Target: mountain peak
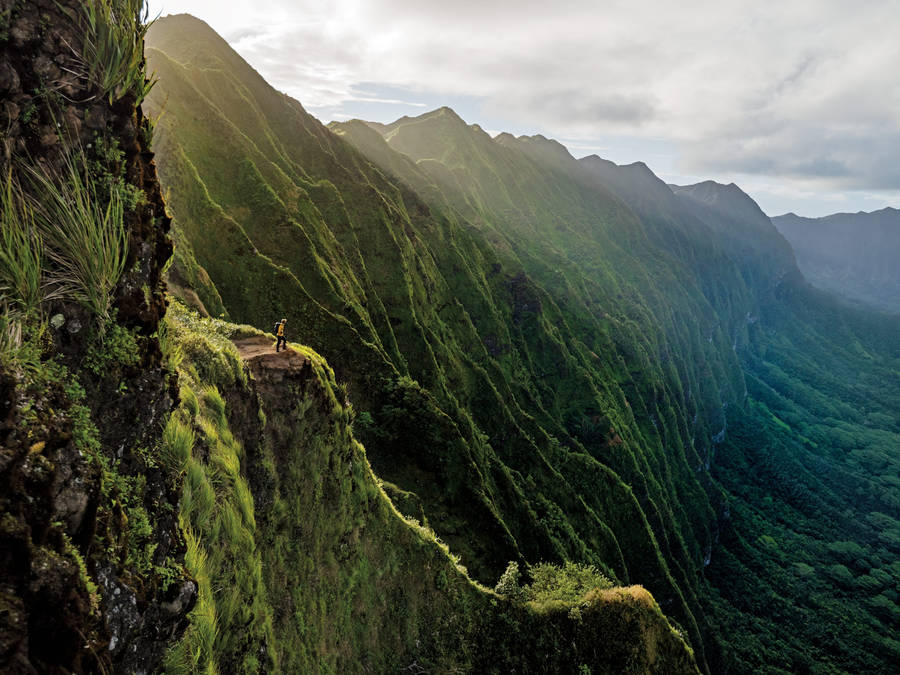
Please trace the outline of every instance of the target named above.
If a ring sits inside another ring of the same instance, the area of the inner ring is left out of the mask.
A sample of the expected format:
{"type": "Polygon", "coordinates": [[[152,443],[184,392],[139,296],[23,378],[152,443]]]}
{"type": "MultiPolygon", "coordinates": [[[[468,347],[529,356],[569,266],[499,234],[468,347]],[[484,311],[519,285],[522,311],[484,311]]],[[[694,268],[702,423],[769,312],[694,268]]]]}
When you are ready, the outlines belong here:
{"type": "Polygon", "coordinates": [[[670,186],[676,194],[685,194],[699,201],[704,202],[710,205],[723,204],[730,201],[732,206],[736,206],[739,202],[743,208],[751,208],[762,213],[755,201],[737,185],[733,182],[725,184],[711,180],[707,180],[692,185],[682,186],[674,185],[670,186]]]}
{"type": "Polygon", "coordinates": [[[661,179],[642,161],[638,161],[624,165],[620,165],[610,160],[592,154],[579,159],[578,162],[607,184],[611,186],[616,186],[616,190],[622,195],[628,193],[634,196],[636,191],[644,190],[648,194],[652,192],[658,194],[660,189],[667,195],[669,190],[661,179]]]}
{"type": "Polygon", "coordinates": [[[442,106],[434,110],[425,113],[411,119],[418,120],[422,120],[443,117],[465,125],[465,121],[451,108],[447,106],[442,106]]]}
{"type": "Polygon", "coordinates": [[[520,147],[533,154],[541,157],[545,159],[551,159],[555,162],[569,163],[575,161],[568,149],[563,144],[556,140],[548,138],[540,134],[536,134],[530,136],[524,135],[517,138],[516,140],[520,147]]]}
{"type": "Polygon", "coordinates": [[[680,197],[700,204],[711,209],[728,218],[749,224],[766,232],[773,228],[771,221],[754,200],[735,183],[724,184],[708,180],[692,185],[685,186],[671,185],[670,187],[674,193],[680,197]]]}
{"type": "Polygon", "coordinates": [[[207,22],[189,13],[178,13],[163,16],[154,21],[154,25],[161,24],[166,26],[166,32],[181,30],[202,31],[221,40],[222,39],[207,22]]]}

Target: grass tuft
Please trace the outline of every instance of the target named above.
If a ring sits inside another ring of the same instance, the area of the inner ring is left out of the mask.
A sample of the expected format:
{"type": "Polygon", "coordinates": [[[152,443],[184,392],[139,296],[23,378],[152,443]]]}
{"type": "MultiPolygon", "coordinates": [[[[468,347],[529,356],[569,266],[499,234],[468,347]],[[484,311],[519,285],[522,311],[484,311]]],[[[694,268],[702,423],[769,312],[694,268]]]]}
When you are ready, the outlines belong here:
{"type": "Polygon", "coordinates": [[[32,193],[39,196],[32,199],[36,230],[44,244],[47,258],[52,264],[46,271],[54,293],[74,299],[92,311],[104,324],[108,321],[113,289],[124,271],[127,252],[122,185],[117,181],[108,186],[108,199],[103,199],[100,185],[89,175],[87,160],[81,148],[71,148],[65,153],[61,169],[54,169],[41,165],[26,166],[25,171],[32,193]]]}
{"type": "Polygon", "coordinates": [[[162,459],[165,465],[181,473],[185,470],[192,451],[195,438],[194,433],[190,426],[185,423],[174,413],[169,419],[163,432],[162,459]]]}
{"type": "Polygon", "coordinates": [[[7,176],[5,184],[0,192],[0,216],[4,225],[0,230],[0,362],[5,363],[19,355],[23,342],[24,324],[28,318],[39,315],[45,289],[42,284],[43,244],[35,229],[33,212],[29,206],[20,188],[11,176],[7,176]]]}
{"type": "Polygon", "coordinates": [[[143,48],[145,35],[153,22],[148,20],[148,13],[143,0],[86,0],[83,9],[84,48],[81,57],[83,71],[81,75],[99,89],[101,94],[112,104],[130,93],[134,95],[136,105],[140,104],[157,82],[152,74],[149,80],[145,75],[143,48]]]}
{"type": "Polygon", "coordinates": [[[18,185],[8,176],[2,191],[2,204],[0,210],[4,226],[0,230],[0,302],[17,307],[21,311],[27,314],[38,310],[43,297],[42,274],[43,244],[35,229],[33,212],[27,203],[18,185]]]}

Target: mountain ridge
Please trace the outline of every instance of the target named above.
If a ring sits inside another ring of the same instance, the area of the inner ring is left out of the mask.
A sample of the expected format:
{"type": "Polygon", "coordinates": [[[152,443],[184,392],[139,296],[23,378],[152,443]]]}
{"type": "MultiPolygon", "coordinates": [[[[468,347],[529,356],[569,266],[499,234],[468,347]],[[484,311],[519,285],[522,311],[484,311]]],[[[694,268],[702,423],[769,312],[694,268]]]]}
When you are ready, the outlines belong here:
{"type": "MultiPolygon", "coordinates": [[[[354,122],[323,127],[268,87],[247,88],[237,73],[223,72],[214,85],[159,60],[179,116],[158,123],[160,172],[169,188],[182,247],[192,247],[234,318],[266,327],[275,312],[329,359],[361,413],[356,430],[378,475],[406,513],[424,516],[478,578],[494,580],[508,560],[532,564],[542,559],[588,561],[620,580],[639,579],[650,588],[665,612],[683,626],[703,670],[748,672],[770,662],[796,668],[815,662],[888,663],[890,646],[866,655],[856,645],[877,642],[860,618],[845,646],[822,648],[803,628],[786,637],[767,606],[810,614],[801,578],[788,577],[786,599],[773,584],[778,549],[753,547],[755,531],[772,532],[808,567],[829,565],[825,542],[803,540],[772,513],[754,521],[755,493],[773,486],[772,511],[785,508],[803,528],[854,506],[842,484],[863,459],[831,453],[828,475],[815,447],[832,448],[820,419],[859,421],[859,393],[814,366],[828,360],[823,345],[837,345],[861,373],[866,393],[890,360],[890,324],[872,326],[870,318],[841,319],[841,336],[822,318],[826,304],[799,280],[790,249],[770,224],[735,212],[728,217],[695,199],[680,198],[651,174],[652,193],[635,188],[616,167],[605,178],[539,143],[488,135],[449,116],[395,124],[387,141],[377,127],[354,122]],[[258,96],[252,120],[228,113],[226,86],[258,96]],[[234,180],[218,167],[226,155],[241,160],[234,180]],[[216,229],[243,231],[238,251],[216,229]],[[192,86],[218,105],[196,108],[192,86]],[[868,366],[859,361],[854,342],[875,358],[868,366]],[[197,204],[206,202],[217,217],[203,221],[197,204]],[[214,135],[223,148],[211,148],[198,134],[214,135]],[[205,129],[190,126],[191,115],[207,117],[205,129]],[[837,399],[825,403],[819,387],[827,387],[837,399]],[[815,359],[796,351],[802,342],[815,359]]],[[[889,483],[871,478],[872,508],[892,513],[889,483]]],[[[817,624],[840,625],[833,588],[827,586],[817,624]]],[[[872,398],[874,425],[890,435],[880,411],[889,409],[893,389],[872,398]]],[[[840,520],[841,534],[868,547],[881,546],[868,524],[851,533],[840,520]]],[[[848,609],[860,617],[872,610],[862,598],[848,609]]],[[[872,569],[891,575],[873,547],[872,569]]]]}
{"type": "Polygon", "coordinates": [[[879,309],[900,313],[900,275],[896,270],[896,260],[900,252],[900,212],[890,206],[873,212],[839,213],[817,218],[806,218],[790,213],[771,219],[790,241],[795,250],[803,273],[814,285],[836,293],[853,301],[862,302],[879,309]]]}

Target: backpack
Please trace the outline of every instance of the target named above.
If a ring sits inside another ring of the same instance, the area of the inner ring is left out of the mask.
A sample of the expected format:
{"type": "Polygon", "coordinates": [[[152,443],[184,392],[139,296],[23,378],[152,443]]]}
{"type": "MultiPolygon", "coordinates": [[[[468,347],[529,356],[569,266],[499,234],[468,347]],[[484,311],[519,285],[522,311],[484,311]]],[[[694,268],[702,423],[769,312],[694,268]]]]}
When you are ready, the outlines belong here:
{"type": "Polygon", "coordinates": [[[276,336],[278,335],[278,331],[280,324],[281,326],[280,322],[278,322],[275,323],[273,331],[276,336]]]}

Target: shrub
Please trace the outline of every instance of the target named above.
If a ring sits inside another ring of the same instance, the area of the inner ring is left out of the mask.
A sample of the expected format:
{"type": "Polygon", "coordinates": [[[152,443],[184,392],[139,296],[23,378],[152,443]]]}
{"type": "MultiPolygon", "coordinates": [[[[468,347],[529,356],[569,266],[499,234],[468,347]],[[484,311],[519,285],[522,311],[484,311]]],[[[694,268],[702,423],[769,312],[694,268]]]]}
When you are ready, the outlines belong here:
{"type": "Polygon", "coordinates": [[[523,590],[519,584],[520,572],[518,564],[514,561],[510,561],[506,569],[500,578],[494,589],[496,593],[507,596],[514,600],[520,600],[522,596],[523,590]]]}
{"type": "Polygon", "coordinates": [[[523,589],[525,600],[543,603],[555,601],[559,602],[574,603],[578,602],[590,591],[597,588],[604,589],[612,587],[614,583],[592,565],[583,565],[567,561],[562,567],[547,563],[541,563],[529,568],[534,581],[523,589]]]}
{"type": "Polygon", "coordinates": [[[493,591],[517,601],[538,603],[561,602],[568,604],[578,603],[589,591],[599,588],[604,589],[614,586],[613,582],[593,566],[567,562],[562,566],[546,563],[540,563],[529,568],[533,583],[520,587],[520,569],[516,562],[511,560],[493,591]]]}

